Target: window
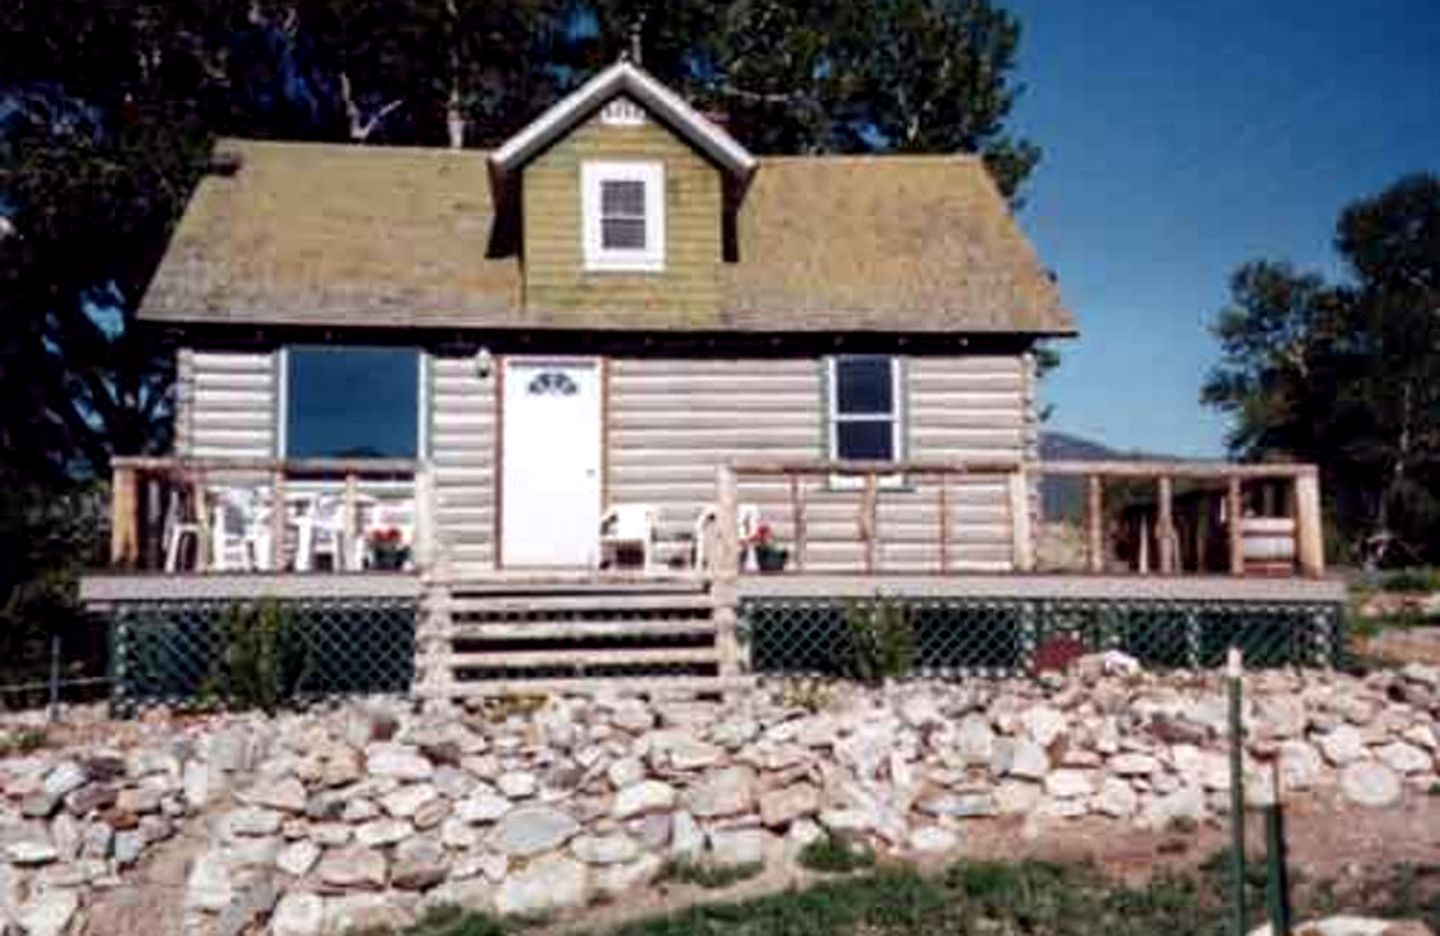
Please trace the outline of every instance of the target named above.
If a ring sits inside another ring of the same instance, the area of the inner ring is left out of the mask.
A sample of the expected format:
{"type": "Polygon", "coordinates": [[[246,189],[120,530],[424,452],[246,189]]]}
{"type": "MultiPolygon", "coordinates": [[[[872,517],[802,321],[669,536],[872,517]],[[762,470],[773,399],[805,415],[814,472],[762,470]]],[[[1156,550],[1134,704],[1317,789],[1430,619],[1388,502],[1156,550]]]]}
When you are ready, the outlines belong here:
{"type": "Polygon", "coordinates": [[[829,363],[830,458],[841,461],[897,461],[903,457],[901,438],[901,392],[899,367],[895,358],[884,356],[847,356],[832,358],[829,363]]]}
{"type": "Polygon", "coordinates": [[[291,457],[415,458],[420,448],[420,354],[412,349],[340,347],[292,347],[285,351],[284,376],[284,456],[291,457]]]}
{"type": "Polygon", "coordinates": [[[664,268],[664,171],[661,163],[586,162],[582,166],[583,244],[586,270],[606,271],[658,271],[664,268]]]}

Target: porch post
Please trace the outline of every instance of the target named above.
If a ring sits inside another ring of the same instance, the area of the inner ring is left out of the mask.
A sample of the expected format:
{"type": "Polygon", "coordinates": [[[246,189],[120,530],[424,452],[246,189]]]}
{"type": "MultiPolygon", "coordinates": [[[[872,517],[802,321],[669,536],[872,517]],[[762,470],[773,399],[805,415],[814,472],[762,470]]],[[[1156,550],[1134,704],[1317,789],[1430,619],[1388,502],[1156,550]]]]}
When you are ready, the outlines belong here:
{"type": "Polygon", "coordinates": [[[721,676],[734,676],[740,673],[740,653],[737,634],[738,579],[739,571],[738,484],[735,469],[726,463],[717,466],[716,519],[716,551],[711,560],[716,642],[721,676]]]}
{"type": "Polygon", "coordinates": [[[1296,542],[1298,563],[1302,574],[1311,577],[1320,577],[1324,572],[1323,534],[1320,513],[1320,496],[1316,470],[1312,466],[1297,473],[1293,480],[1294,490],[1296,542]]]}
{"type": "Polygon", "coordinates": [[[1009,510],[1012,528],[1013,557],[1012,558],[1014,569],[1022,572],[1033,571],[1035,562],[1034,556],[1030,509],[1029,486],[1026,470],[1023,465],[1008,474],[1009,510]]]}
{"type": "Polygon", "coordinates": [[[1173,484],[1170,476],[1162,475],[1157,481],[1157,500],[1158,504],[1156,536],[1159,554],[1159,570],[1162,575],[1174,574],[1177,570],[1177,560],[1178,544],[1174,525],[1173,508],[1173,484]]]}
{"type": "Polygon", "coordinates": [[[1243,576],[1245,569],[1243,530],[1243,496],[1241,479],[1236,475],[1231,475],[1228,479],[1227,485],[1226,504],[1230,573],[1235,576],[1243,576]]]}
{"type": "Polygon", "coordinates": [[[136,469],[127,465],[120,465],[112,468],[111,515],[111,565],[126,567],[136,565],[139,559],[138,524],[138,478],[136,469]]]}
{"type": "Polygon", "coordinates": [[[1102,482],[1099,475],[1092,474],[1087,477],[1086,523],[1088,547],[1087,551],[1088,569],[1093,574],[1101,574],[1105,569],[1105,555],[1102,482]]]}

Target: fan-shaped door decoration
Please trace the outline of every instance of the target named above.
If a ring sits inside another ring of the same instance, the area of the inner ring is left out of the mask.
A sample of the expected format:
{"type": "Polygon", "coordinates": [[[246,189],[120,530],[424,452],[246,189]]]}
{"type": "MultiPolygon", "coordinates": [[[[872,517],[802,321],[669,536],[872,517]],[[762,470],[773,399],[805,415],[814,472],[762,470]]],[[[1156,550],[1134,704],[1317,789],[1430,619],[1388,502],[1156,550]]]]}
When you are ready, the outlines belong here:
{"type": "Polygon", "coordinates": [[[576,395],[578,388],[574,380],[563,371],[547,370],[539,373],[531,380],[527,387],[527,391],[530,395],[543,396],[547,395],[568,396],[576,395]]]}

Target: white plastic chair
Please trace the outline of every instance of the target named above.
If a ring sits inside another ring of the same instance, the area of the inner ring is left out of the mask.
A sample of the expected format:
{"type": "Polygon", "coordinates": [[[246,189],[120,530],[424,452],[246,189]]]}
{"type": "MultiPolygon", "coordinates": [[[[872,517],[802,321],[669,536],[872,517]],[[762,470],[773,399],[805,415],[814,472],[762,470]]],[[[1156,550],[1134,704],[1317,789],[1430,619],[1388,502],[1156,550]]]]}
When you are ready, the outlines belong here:
{"type": "Polygon", "coordinates": [[[201,546],[201,525],[196,521],[183,519],[184,511],[182,499],[177,492],[172,492],[168,502],[164,521],[165,537],[165,547],[164,570],[168,573],[179,573],[185,541],[193,541],[195,550],[195,565],[199,565],[201,546]]]}
{"type": "Polygon", "coordinates": [[[638,547],[642,551],[643,568],[647,573],[655,570],[657,561],[655,546],[658,511],[653,506],[641,504],[612,505],[600,518],[600,554],[602,566],[622,549],[638,547]]]}
{"type": "Polygon", "coordinates": [[[269,506],[265,499],[252,489],[242,488],[224,488],[217,491],[212,512],[211,541],[213,567],[218,571],[243,571],[266,570],[270,566],[271,540],[269,517],[269,506]]]}
{"type": "MultiPolygon", "coordinates": [[[[718,506],[712,503],[702,508],[697,517],[694,529],[695,555],[695,566],[697,570],[706,568],[711,560],[709,532],[718,521],[718,506]]],[[[743,542],[753,537],[761,525],[761,513],[757,504],[740,504],[737,510],[737,524],[738,538],[743,542]]],[[[741,567],[748,568],[751,561],[752,550],[745,549],[741,567]]]]}
{"type": "Polygon", "coordinates": [[[300,512],[296,519],[297,535],[297,547],[294,566],[297,572],[312,572],[316,566],[315,560],[320,557],[329,557],[332,571],[341,571],[346,565],[344,542],[345,535],[342,503],[338,497],[324,492],[299,498],[300,512]]]}

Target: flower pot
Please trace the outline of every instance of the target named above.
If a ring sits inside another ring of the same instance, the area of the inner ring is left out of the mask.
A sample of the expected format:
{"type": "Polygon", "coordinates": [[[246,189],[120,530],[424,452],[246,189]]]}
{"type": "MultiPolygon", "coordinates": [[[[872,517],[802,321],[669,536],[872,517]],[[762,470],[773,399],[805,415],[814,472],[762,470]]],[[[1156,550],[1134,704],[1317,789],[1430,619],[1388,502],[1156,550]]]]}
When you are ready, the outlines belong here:
{"type": "Polygon", "coordinates": [[[782,547],[762,547],[756,549],[756,560],[759,571],[763,573],[774,573],[783,571],[788,560],[788,550],[782,547]]]}

